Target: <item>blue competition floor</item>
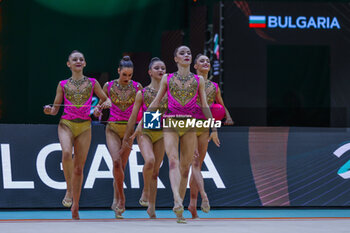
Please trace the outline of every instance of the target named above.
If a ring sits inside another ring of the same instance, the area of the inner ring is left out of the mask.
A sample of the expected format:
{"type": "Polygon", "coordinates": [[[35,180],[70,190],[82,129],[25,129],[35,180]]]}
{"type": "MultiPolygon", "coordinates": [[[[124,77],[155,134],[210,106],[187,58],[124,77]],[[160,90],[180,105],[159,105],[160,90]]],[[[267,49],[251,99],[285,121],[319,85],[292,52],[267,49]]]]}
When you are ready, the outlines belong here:
{"type": "MultiPolygon", "coordinates": [[[[199,211],[198,212],[200,218],[211,219],[267,219],[271,218],[274,219],[284,218],[288,219],[303,218],[350,218],[350,209],[236,209],[232,210],[211,210],[210,213],[206,214],[199,211]]],[[[33,210],[27,211],[11,210],[9,211],[0,211],[0,220],[42,220],[71,219],[71,212],[68,210],[33,210]]],[[[114,212],[111,210],[80,210],[80,218],[88,220],[91,219],[114,219],[114,212]]],[[[126,210],[123,215],[125,219],[148,219],[148,216],[145,210],[126,210]]],[[[156,213],[158,219],[171,218],[175,218],[174,213],[170,210],[157,210],[156,213]]],[[[184,211],[184,218],[191,218],[190,212],[184,211]]]]}

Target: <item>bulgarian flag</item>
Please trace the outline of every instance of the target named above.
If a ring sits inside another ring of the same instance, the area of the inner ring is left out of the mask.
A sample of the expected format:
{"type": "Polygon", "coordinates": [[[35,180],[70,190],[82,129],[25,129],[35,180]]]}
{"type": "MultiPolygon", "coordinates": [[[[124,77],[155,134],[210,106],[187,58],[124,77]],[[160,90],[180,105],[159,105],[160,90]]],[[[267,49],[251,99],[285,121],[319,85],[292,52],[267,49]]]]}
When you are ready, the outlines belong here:
{"type": "Polygon", "coordinates": [[[249,18],[249,27],[252,28],[266,28],[266,16],[262,16],[250,15],[249,18]]]}

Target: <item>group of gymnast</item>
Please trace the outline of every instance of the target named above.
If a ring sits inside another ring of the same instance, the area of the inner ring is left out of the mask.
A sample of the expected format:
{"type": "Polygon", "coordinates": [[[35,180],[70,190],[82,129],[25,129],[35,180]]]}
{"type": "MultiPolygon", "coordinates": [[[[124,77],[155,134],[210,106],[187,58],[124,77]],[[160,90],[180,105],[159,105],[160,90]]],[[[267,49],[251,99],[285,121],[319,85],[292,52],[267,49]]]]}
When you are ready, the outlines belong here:
{"type": "Polygon", "coordinates": [[[122,214],[125,210],[125,197],[123,187],[125,169],[135,137],[144,160],[143,173],[144,185],[139,204],[147,208],[147,212],[150,218],[156,218],[155,208],[156,204],[157,180],[159,171],[165,152],[169,162],[169,175],[174,202],[173,211],[176,215],[178,223],[186,223],[183,214],[184,210],[183,203],[186,191],[190,166],[192,166],[192,173],[190,179],[190,202],[188,209],[191,213],[193,218],[198,218],[197,209],[197,202],[198,192],[201,196],[201,210],[206,213],[210,210],[209,200],[204,188],[204,184],[201,169],[210,139],[220,147],[217,129],[211,127],[211,134],[209,128],[191,129],[182,129],[175,127],[164,130],[143,129],[142,121],[135,127],[140,109],[145,112],[159,110],[163,113],[174,115],[184,115],[201,120],[212,118],[210,107],[215,102],[222,105],[225,110],[225,125],[232,125],[233,121],[223,101],[218,85],[207,78],[211,67],[209,57],[198,53],[194,61],[195,74],[190,72],[190,66],[192,62],[192,56],[190,48],[186,46],[181,46],[175,49],[174,58],[178,71],[167,75],[165,63],[160,58],[151,58],[148,71],[151,81],[149,85],[143,88],[141,84],[132,80],[133,76],[134,66],[129,56],[124,56],[119,63],[117,79],[108,82],[102,87],[95,79],[84,76],[83,70],[86,65],[85,56],[80,52],[75,50],[68,57],[67,66],[71,69],[72,76],[65,80],[60,81],[57,87],[55,100],[53,104],[44,106],[44,113],[48,115],[57,115],[60,106],[65,106],[58,127],[58,135],[62,150],[62,162],[65,180],[67,185],[66,193],[62,201],[63,206],[71,208],[72,219],[79,220],[79,203],[83,178],[83,170],[91,142],[91,123],[90,112],[93,94],[97,95],[100,100],[93,113],[95,117],[101,117],[102,109],[109,109],[109,117],[106,126],[106,143],[113,162],[114,194],[112,206],[116,218],[123,218],[122,214]]]}

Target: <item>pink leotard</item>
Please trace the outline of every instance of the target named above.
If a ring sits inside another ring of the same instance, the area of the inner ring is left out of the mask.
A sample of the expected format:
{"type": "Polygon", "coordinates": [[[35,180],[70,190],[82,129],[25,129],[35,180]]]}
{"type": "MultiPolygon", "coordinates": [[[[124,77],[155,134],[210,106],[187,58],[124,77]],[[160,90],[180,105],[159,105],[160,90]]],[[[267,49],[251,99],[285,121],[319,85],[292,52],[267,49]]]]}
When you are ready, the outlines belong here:
{"type": "MultiPolygon", "coordinates": [[[[157,94],[157,91],[147,86],[141,90],[143,99],[142,110],[143,112],[147,111],[147,110],[149,106],[155,98],[157,94]]],[[[160,106],[160,111],[163,112],[167,109],[168,99],[167,100],[167,95],[165,94],[161,101],[160,106]]]]}
{"type": "Polygon", "coordinates": [[[179,87],[179,82],[181,83],[179,78],[175,79],[176,72],[168,75],[167,80],[168,107],[167,115],[184,116],[192,117],[196,117],[196,103],[198,95],[199,85],[199,78],[197,75],[191,74],[195,77],[187,80],[186,87],[184,83],[182,83],[182,87],[179,87]]]}
{"type": "Polygon", "coordinates": [[[85,86],[79,92],[79,89],[73,91],[69,86],[73,87],[73,84],[69,84],[69,79],[60,81],[60,84],[62,88],[64,96],[64,105],[65,105],[63,114],[61,117],[62,119],[71,120],[78,119],[87,120],[91,120],[90,116],[90,112],[92,99],[94,88],[97,79],[91,78],[85,78],[88,80],[84,84],[85,86]]]}
{"type": "MultiPolygon", "coordinates": [[[[206,81],[205,82],[205,89],[207,100],[208,106],[210,107],[214,104],[217,92],[218,92],[218,84],[209,80],[208,80],[206,81]]],[[[201,104],[199,97],[198,95],[198,98],[196,102],[197,111],[196,118],[199,119],[207,119],[203,113],[202,111],[201,104]]]]}
{"type": "Polygon", "coordinates": [[[134,104],[137,91],[142,88],[141,84],[137,83],[139,82],[131,81],[126,88],[126,90],[130,92],[126,96],[122,96],[123,89],[119,91],[121,92],[119,93],[115,91],[114,92],[113,85],[117,85],[117,81],[113,79],[113,81],[108,82],[108,97],[111,99],[112,105],[110,109],[110,115],[108,121],[114,122],[119,121],[128,121],[131,115],[133,106],[134,104]]]}

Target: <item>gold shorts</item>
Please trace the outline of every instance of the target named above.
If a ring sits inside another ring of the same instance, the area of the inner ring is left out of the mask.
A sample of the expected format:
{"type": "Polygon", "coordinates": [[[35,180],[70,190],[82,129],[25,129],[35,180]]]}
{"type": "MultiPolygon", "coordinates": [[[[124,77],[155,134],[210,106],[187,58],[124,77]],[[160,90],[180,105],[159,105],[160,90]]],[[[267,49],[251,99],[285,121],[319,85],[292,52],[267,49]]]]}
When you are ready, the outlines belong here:
{"type": "MultiPolygon", "coordinates": [[[[196,127],[196,136],[198,137],[205,132],[206,132],[210,129],[209,128],[203,127],[196,127]]],[[[204,121],[206,120],[200,119],[197,120],[200,121],[204,121]]]]}
{"type": "Polygon", "coordinates": [[[91,128],[91,121],[89,120],[78,121],[63,119],[61,119],[59,124],[62,124],[66,126],[70,129],[72,133],[74,138],[78,137],[81,134],[91,128]]]}
{"type": "Polygon", "coordinates": [[[155,130],[147,129],[143,129],[142,132],[143,134],[148,136],[151,139],[152,143],[153,144],[163,138],[163,134],[162,130],[155,130]]]}
{"type": "Polygon", "coordinates": [[[107,127],[108,128],[118,135],[120,139],[123,139],[124,136],[127,128],[127,122],[108,122],[107,127]]]}
{"type": "MultiPolygon", "coordinates": [[[[167,125],[167,126],[171,126],[168,128],[175,130],[179,136],[180,137],[181,137],[186,133],[192,130],[195,130],[195,128],[191,127],[180,127],[179,124],[180,121],[185,121],[185,123],[187,119],[179,118],[166,118],[165,121],[167,125]],[[176,125],[174,128],[174,124],[176,125]]],[[[163,130],[166,130],[164,127],[163,128],[163,130]]]]}

